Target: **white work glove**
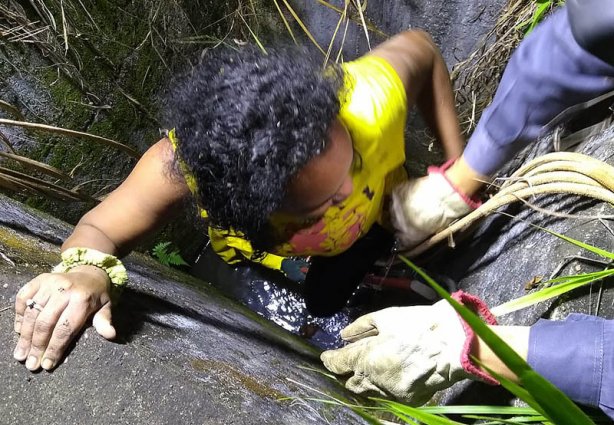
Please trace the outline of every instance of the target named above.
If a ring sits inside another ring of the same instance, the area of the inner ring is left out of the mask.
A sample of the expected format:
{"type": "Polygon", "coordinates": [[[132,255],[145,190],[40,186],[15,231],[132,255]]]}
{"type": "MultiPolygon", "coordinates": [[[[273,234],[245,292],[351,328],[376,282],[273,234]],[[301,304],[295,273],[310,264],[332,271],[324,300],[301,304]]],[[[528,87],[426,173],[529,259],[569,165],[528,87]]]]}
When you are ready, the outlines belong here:
{"type": "MultiPolygon", "coordinates": [[[[423,405],[438,391],[447,388],[456,382],[465,378],[478,379],[493,384],[499,383],[475,366],[468,358],[476,336],[445,299],[431,306],[395,307],[371,313],[361,317],[341,331],[342,338],[351,343],[343,348],[323,352],[321,358],[326,368],[336,374],[354,374],[346,382],[346,388],[357,393],[373,391],[385,396],[391,395],[412,405],[423,405]]],[[[457,291],[453,297],[480,314],[487,323],[496,325],[496,321],[486,306],[479,298],[457,291]]]]}
{"type": "Polygon", "coordinates": [[[427,176],[402,183],[395,187],[392,193],[391,214],[391,219],[396,231],[396,236],[402,248],[412,248],[433,234],[443,229],[457,219],[462,217],[479,206],[479,202],[474,201],[454,187],[444,174],[454,161],[449,161],[441,167],[429,167],[427,176]]]}

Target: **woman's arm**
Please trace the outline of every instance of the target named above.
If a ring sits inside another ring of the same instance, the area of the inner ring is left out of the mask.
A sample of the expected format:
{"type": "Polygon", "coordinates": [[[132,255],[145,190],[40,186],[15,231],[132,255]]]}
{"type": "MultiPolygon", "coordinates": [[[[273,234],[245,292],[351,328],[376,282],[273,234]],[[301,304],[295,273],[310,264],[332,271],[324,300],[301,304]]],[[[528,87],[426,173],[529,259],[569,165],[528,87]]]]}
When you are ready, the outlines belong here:
{"type": "Polygon", "coordinates": [[[147,151],[124,182],[96,207],[83,216],[68,239],[62,244],[62,250],[72,247],[88,247],[121,257],[131,251],[141,238],[152,233],[168,220],[190,193],[187,186],[181,177],[172,175],[173,151],[169,139],[162,139],[147,151]]]}
{"type": "Polygon", "coordinates": [[[445,154],[448,159],[456,158],[460,156],[463,150],[463,142],[454,103],[454,98],[447,68],[439,50],[431,38],[426,32],[419,30],[411,30],[399,34],[378,46],[371,54],[386,59],[396,71],[405,86],[409,106],[416,105],[429,126],[444,148],[445,154]]]}
{"type": "MultiPolygon", "coordinates": [[[[15,359],[26,362],[26,367],[31,370],[54,368],[58,364],[71,340],[78,334],[90,316],[94,315],[93,324],[97,331],[107,339],[115,338],[115,330],[111,324],[110,278],[102,268],[91,266],[78,266],[65,273],[48,273],[40,275],[26,284],[17,294],[15,308],[15,330],[20,336],[14,354],[15,359]],[[33,299],[36,307],[27,307],[26,303],[33,299]]],[[[102,202],[82,218],[62,247],[63,251],[72,247],[88,248],[117,256],[126,255],[140,239],[160,227],[178,208],[190,192],[182,179],[170,175],[173,155],[170,142],[164,138],[150,148],[143,156],[126,180],[102,202]]]]}

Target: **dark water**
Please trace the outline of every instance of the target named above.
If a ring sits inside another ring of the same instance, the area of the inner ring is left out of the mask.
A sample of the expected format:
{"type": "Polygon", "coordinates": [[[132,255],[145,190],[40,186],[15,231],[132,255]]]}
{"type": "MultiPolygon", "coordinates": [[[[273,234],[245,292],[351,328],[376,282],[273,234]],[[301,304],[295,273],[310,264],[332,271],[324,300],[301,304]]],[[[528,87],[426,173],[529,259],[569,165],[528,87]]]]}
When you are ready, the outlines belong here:
{"type": "Polygon", "coordinates": [[[386,275],[405,275],[386,286],[380,285],[377,277],[372,277],[361,284],[345,308],[330,318],[314,318],[307,312],[301,293],[301,284],[286,279],[281,273],[256,265],[246,265],[232,267],[223,262],[210,248],[206,248],[197,261],[192,270],[192,274],[211,283],[223,292],[246,305],[254,311],[289,331],[305,338],[315,345],[323,349],[337,348],[343,344],[338,333],[353,320],[363,314],[384,308],[394,306],[422,304],[433,301],[433,292],[413,279],[413,275],[404,270],[395,269],[389,272],[385,266],[377,270],[379,276],[386,275]]]}

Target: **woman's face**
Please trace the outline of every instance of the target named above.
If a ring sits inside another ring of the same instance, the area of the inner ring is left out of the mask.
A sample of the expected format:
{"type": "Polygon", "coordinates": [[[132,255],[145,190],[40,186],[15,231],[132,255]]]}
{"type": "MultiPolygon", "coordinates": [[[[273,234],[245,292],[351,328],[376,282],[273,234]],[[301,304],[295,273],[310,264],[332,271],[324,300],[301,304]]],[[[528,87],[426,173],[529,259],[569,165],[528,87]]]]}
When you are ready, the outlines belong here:
{"type": "Polygon", "coordinates": [[[287,191],[286,198],[283,204],[282,211],[301,219],[311,220],[322,217],[327,209],[344,201],[351,193],[353,189],[351,173],[354,152],[351,138],[347,130],[341,122],[336,118],[328,132],[329,142],[321,153],[309,161],[294,177],[290,182],[287,191]]]}

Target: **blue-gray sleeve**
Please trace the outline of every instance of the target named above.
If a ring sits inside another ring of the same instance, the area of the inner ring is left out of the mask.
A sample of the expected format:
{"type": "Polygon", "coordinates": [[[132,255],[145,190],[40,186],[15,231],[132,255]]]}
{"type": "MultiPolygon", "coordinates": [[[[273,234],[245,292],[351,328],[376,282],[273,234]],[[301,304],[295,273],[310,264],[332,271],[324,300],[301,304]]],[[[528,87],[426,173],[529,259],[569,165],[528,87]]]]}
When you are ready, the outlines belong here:
{"type": "MultiPolygon", "coordinates": [[[[523,40],[510,59],[492,103],[484,112],[465,149],[464,156],[468,164],[475,170],[484,175],[491,175],[523,148],[538,138],[543,127],[566,108],[592,99],[614,89],[614,67],[583,49],[575,40],[570,28],[567,7],[557,10],[523,40]]],[[[614,2],[603,0],[606,8],[614,2]]]]}
{"type": "Polygon", "coordinates": [[[568,9],[568,13],[571,29],[575,39],[584,49],[614,66],[614,50],[612,46],[614,38],[614,0],[567,0],[565,4],[568,9]]]}
{"type": "Polygon", "coordinates": [[[614,320],[607,320],[602,318],[580,314],[572,314],[564,321],[541,320],[531,327],[527,360],[531,367],[550,381],[573,400],[579,403],[599,408],[614,420],[614,320]]]}

